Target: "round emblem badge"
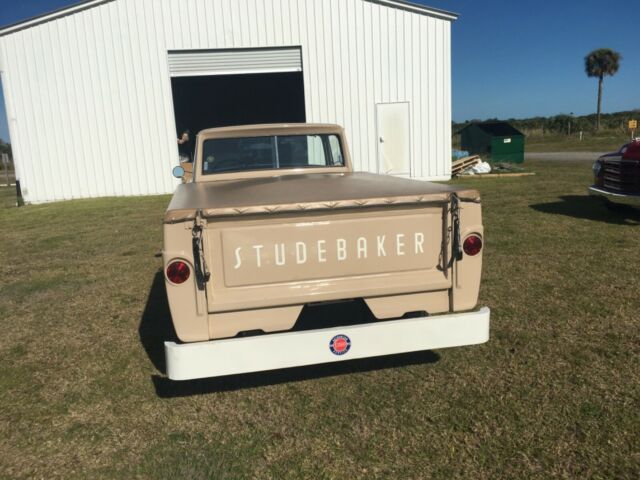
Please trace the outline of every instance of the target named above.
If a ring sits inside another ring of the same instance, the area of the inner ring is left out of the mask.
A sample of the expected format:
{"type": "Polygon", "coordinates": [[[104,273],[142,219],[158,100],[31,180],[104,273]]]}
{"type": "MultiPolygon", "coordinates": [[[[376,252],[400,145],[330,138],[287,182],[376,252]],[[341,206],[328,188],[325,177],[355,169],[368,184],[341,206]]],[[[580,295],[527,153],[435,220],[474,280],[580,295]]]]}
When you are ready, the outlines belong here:
{"type": "Polygon", "coordinates": [[[347,353],[350,349],[351,345],[351,341],[349,337],[342,334],[340,334],[333,337],[330,342],[329,347],[332,353],[336,355],[343,355],[347,353]]]}

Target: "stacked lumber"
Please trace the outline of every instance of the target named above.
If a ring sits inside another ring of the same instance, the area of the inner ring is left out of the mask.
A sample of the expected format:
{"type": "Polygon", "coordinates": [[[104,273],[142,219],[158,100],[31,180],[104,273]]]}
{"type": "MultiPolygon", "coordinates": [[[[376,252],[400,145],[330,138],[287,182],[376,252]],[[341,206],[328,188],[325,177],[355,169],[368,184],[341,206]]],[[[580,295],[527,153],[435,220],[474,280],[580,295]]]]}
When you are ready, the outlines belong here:
{"type": "Polygon", "coordinates": [[[481,157],[477,155],[474,155],[461,158],[452,162],[452,176],[456,176],[460,174],[469,168],[481,162],[481,157]]]}

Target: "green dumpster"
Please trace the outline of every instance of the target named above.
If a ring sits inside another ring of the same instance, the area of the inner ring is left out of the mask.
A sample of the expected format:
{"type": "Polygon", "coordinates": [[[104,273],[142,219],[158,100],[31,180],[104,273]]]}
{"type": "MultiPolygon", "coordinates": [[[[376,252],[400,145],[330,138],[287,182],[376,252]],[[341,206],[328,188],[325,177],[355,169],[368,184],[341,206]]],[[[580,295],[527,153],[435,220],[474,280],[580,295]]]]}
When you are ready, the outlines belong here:
{"type": "Polygon", "coordinates": [[[472,123],[466,126],[458,132],[461,136],[461,149],[469,151],[471,155],[490,156],[492,162],[501,162],[520,163],[524,162],[524,134],[506,122],[501,122],[494,121],[490,122],[480,122],[472,123]]]}

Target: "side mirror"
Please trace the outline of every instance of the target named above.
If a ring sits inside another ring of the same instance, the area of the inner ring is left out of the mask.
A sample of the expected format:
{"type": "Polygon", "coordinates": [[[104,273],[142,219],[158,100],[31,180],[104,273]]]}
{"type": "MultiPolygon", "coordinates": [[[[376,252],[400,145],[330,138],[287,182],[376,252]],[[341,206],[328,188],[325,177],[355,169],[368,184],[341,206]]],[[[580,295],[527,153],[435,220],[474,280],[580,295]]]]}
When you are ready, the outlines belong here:
{"type": "Polygon", "coordinates": [[[185,171],[183,167],[181,166],[175,166],[172,172],[174,177],[180,179],[184,177],[185,173],[185,171]]]}

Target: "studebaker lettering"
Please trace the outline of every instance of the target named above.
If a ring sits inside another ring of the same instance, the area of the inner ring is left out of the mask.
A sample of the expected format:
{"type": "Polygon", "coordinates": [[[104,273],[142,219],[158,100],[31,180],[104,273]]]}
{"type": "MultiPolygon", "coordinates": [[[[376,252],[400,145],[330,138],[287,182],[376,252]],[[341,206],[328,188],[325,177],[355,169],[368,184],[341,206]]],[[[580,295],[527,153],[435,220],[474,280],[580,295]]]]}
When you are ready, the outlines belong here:
{"type": "MultiPolygon", "coordinates": [[[[294,257],[296,265],[303,265],[309,262],[327,263],[327,240],[321,239],[310,247],[305,241],[297,241],[293,245],[283,242],[267,246],[261,244],[251,245],[255,255],[255,264],[258,269],[263,267],[263,249],[272,247],[275,266],[286,266],[288,257],[294,257]]],[[[350,254],[358,259],[364,260],[370,256],[387,257],[387,235],[379,235],[372,239],[365,237],[359,237],[350,246],[345,238],[335,238],[335,247],[332,257],[337,262],[346,261],[350,254]]],[[[405,240],[407,236],[403,233],[398,233],[392,236],[394,240],[390,250],[391,255],[402,256],[407,254],[405,240]]],[[[408,251],[412,255],[424,254],[424,243],[425,233],[417,232],[410,236],[412,244],[408,251]]],[[[236,262],[233,269],[240,269],[243,264],[243,247],[236,247],[235,252],[236,262]]]]}

